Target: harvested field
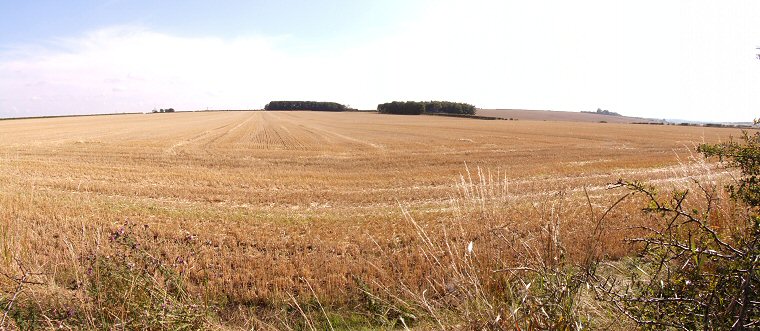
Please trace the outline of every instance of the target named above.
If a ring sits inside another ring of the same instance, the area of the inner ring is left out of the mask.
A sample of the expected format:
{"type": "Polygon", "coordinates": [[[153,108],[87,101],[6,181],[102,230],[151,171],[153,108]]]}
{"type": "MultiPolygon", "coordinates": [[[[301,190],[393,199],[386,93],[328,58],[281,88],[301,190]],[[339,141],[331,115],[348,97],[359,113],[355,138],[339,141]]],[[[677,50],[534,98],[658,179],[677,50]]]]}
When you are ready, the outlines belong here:
{"type": "MultiPolygon", "coordinates": [[[[357,306],[362,293],[352,287],[359,279],[373,289],[398,279],[413,288],[425,287],[424,277],[431,272],[418,248],[416,226],[426,229],[434,240],[451,235],[440,231],[442,225],[485,217],[477,196],[496,196],[485,220],[464,226],[454,242],[473,242],[491,228],[509,226],[512,233],[535,233],[547,215],[535,203],[555,201],[557,192],[564,192],[575,202],[585,188],[600,207],[611,203],[604,186],[621,178],[673,182],[692,176],[685,164],[698,143],[723,141],[740,131],[714,128],[527,121],[485,121],[429,116],[399,116],[368,113],[274,112],[202,112],[14,120],[0,123],[0,211],[5,270],[13,270],[13,256],[41,273],[49,287],[37,291],[58,297],[51,305],[64,306],[79,299],[81,279],[89,272],[86,261],[111,250],[107,244],[127,231],[151,257],[177,270],[188,287],[188,292],[200,301],[217,306],[218,323],[250,327],[258,325],[249,316],[267,320],[261,311],[276,310],[289,302],[318,296],[331,312],[357,306]],[[474,184],[480,191],[468,191],[474,184]]],[[[580,238],[590,225],[583,207],[570,207],[565,221],[569,238],[580,238]]],[[[604,246],[612,257],[629,253],[619,245],[622,234],[607,236],[604,246]]],[[[484,259],[505,253],[501,248],[483,239],[476,244],[484,259]]],[[[623,212],[613,218],[619,225],[632,220],[623,212]]]]}
{"type": "Polygon", "coordinates": [[[587,123],[492,122],[424,116],[410,117],[355,113],[264,112],[153,114],[9,121],[0,123],[0,137],[5,179],[32,182],[39,188],[59,193],[85,193],[97,196],[111,195],[134,198],[172,199],[197,203],[217,199],[216,203],[245,204],[254,207],[308,206],[314,203],[329,203],[337,208],[391,203],[395,201],[420,202],[445,198],[453,182],[465,169],[465,164],[501,172],[511,180],[574,181],[579,184],[597,184],[614,177],[675,165],[678,154],[691,150],[697,143],[718,141],[738,132],[734,130],[680,127],[657,127],[587,123]]]}

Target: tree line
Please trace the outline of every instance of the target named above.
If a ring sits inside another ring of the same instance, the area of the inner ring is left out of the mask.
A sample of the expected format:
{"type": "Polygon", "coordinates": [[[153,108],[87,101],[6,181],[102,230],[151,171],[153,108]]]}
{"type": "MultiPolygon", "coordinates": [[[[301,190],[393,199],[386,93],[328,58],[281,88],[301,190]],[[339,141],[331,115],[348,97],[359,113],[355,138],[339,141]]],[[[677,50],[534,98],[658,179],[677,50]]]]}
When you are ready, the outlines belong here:
{"type": "Polygon", "coordinates": [[[379,104],[377,108],[378,112],[385,114],[393,114],[416,115],[424,113],[441,113],[450,114],[475,115],[476,109],[474,105],[463,103],[444,101],[421,101],[423,102],[411,101],[402,102],[398,101],[392,101],[394,102],[379,104]]]}
{"type": "Polygon", "coordinates": [[[163,113],[170,112],[174,112],[176,111],[172,108],[167,108],[169,109],[162,109],[158,110],[154,109],[153,108],[152,113],[163,113]]]}
{"type": "Polygon", "coordinates": [[[334,102],[301,101],[272,101],[265,105],[265,110],[278,111],[308,110],[315,111],[335,111],[337,112],[349,110],[345,105],[334,102]]]}

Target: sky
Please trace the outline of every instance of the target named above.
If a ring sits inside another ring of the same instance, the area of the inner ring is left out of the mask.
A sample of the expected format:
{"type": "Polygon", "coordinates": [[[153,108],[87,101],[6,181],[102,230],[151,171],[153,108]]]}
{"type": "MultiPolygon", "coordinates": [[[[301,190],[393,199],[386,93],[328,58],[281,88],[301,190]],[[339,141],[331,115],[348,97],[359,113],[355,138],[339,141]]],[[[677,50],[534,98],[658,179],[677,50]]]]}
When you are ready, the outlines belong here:
{"type": "Polygon", "coordinates": [[[300,100],[333,101],[361,109],[375,109],[378,103],[400,100],[444,100],[470,103],[480,108],[540,109],[566,111],[593,111],[600,108],[630,116],[727,122],[752,120],[760,115],[760,0],[611,1],[607,0],[462,1],[452,0],[228,0],[224,1],[72,0],[24,1],[0,0],[0,117],[129,112],[143,112],[170,107],[179,110],[222,109],[261,109],[269,100],[300,100]]]}

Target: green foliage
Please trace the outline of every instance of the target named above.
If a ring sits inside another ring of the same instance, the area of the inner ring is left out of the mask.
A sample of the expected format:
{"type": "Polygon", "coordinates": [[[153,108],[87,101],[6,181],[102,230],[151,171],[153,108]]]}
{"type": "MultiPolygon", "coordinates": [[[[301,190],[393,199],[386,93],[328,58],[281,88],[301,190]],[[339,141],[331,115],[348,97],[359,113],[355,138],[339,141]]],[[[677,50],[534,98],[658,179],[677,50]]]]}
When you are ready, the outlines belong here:
{"type": "Polygon", "coordinates": [[[744,144],[739,143],[732,139],[728,142],[714,145],[705,144],[698,146],[698,151],[708,157],[717,157],[722,161],[727,161],[731,167],[735,167],[741,170],[743,177],[736,185],[732,185],[728,187],[734,198],[742,201],[753,207],[760,207],[760,180],[758,177],[760,174],[760,133],[757,132],[752,135],[745,131],[743,135],[744,144]]]}
{"type": "Polygon", "coordinates": [[[301,101],[272,101],[265,106],[265,110],[275,111],[292,110],[300,110],[323,111],[345,111],[349,109],[346,106],[338,103],[332,102],[301,101]]]}

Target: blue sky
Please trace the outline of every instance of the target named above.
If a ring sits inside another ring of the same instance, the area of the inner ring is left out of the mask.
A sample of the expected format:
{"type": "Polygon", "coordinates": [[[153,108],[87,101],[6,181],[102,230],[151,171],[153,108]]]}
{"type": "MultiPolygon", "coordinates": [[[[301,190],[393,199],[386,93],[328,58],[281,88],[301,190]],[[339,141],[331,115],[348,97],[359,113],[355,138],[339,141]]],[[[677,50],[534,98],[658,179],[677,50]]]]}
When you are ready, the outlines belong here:
{"type": "Polygon", "coordinates": [[[314,43],[343,41],[348,42],[365,37],[372,37],[394,28],[397,23],[414,18],[426,3],[400,0],[368,1],[335,0],[327,1],[297,1],[293,0],[245,1],[141,1],[118,0],[104,1],[6,1],[0,2],[0,44],[42,42],[55,37],[80,35],[102,27],[125,25],[148,27],[169,34],[188,37],[207,36],[230,38],[250,35],[297,36],[301,42],[314,43]]]}
{"type": "Polygon", "coordinates": [[[339,101],[359,108],[374,108],[377,103],[395,100],[422,100],[437,99],[468,102],[484,108],[517,108],[577,111],[601,108],[633,116],[721,121],[747,121],[760,116],[760,61],[754,58],[760,43],[760,1],[640,1],[632,2],[593,0],[566,1],[406,0],[368,1],[112,1],[0,1],[0,117],[62,114],[149,111],[154,108],[198,109],[259,108],[273,99],[301,99],[339,101]]]}

